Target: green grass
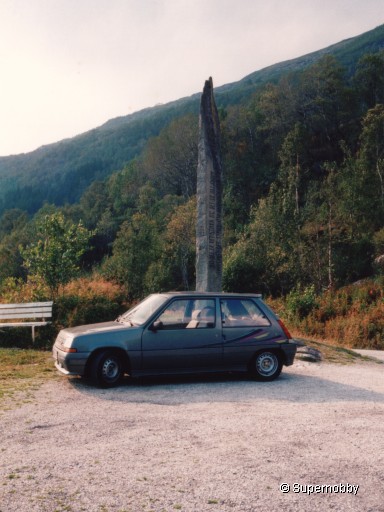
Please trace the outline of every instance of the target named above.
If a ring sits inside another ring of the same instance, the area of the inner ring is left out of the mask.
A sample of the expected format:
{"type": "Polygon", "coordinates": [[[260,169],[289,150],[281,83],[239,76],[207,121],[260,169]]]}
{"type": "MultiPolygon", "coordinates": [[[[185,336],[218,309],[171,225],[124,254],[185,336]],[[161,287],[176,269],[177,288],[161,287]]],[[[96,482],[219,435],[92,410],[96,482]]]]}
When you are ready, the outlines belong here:
{"type": "Polygon", "coordinates": [[[18,396],[25,395],[39,387],[42,383],[56,375],[56,371],[54,367],[51,352],[31,349],[0,348],[0,405],[17,394],[18,396]]]}

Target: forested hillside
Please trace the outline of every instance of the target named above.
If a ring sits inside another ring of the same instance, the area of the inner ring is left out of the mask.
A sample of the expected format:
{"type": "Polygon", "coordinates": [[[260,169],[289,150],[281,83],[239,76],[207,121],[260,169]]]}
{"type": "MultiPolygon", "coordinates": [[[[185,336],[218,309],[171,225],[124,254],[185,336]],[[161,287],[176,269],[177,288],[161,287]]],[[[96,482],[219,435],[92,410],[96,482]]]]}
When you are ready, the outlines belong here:
{"type": "MultiPolygon", "coordinates": [[[[140,155],[149,139],[155,136],[173,120],[186,114],[198,112],[200,93],[168,104],[154,107],[109,121],[102,126],[73,138],[42,147],[31,153],[0,158],[0,214],[5,210],[16,207],[33,214],[47,201],[59,205],[78,202],[85,189],[95,180],[103,179],[120,169],[134,158],[140,155]]],[[[310,54],[257,71],[237,82],[220,87],[215,90],[216,101],[219,107],[223,109],[236,105],[246,104],[254,94],[268,83],[277,83],[284,75],[300,72],[316,62],[324,55],[333,55],[344,68],[348,76],[353,75],[360,57],[366,53],[375,53],[384,47],[384,24],[371,31],[310,54]]],[[[202,77],[202,87],[204,80],[208,77],[202,77]]]]}
{"type": "MultiPolygon", "coordinates": [[[[240,94],[241,88],[234,88],[242,101],[222,101],[219,109],[222,134],[222,156],[224,173],[224,289],[241,292],[258,291],[272,297],[289,295],[313,306],[315,297],[325,290],[332,291],[363,278],[382,279],[370,303],[382,305],[383,268],[380,264],[384,250],[384,75],[383,26],[367,35],[335,45],[340,58],[329,52],[301,59],[308,64],[295,67],[292,61],[287,72],[257,86],[252,94],[240,94]],[[368,51],[361,55],[362,41],[368,41],[368,51]]],[[[135,135],[134,151],[120,169],[116,149],[109,152],[110,169],[85,162],[82,174],[55,171],[53,179],[46,166],[45,180],[53,180],[52,194],[39,198],[48,202],[35,213],[31,207],[7,208],[2,215],[0,225],[0,295],[26,280],[34,278],[28,257],[49,246],[41,226],[49,220],[59,230],[66,223],[72,226],[71,236],[87,230],[91,239],[82,252],[81,266],[83,274],[121,285],[128,300],[134,300],[152,291],[194,288],[195,240],[195,196],[197,157],[198,118],[194,108],[187,107],[198,98],[164,107],[162,121],[149,109],[145,119],[139,116],[143,131],[135,135]],[[79,198],[67,195],[72,186],[79,198]],[[61,201],[54,196],[61,190],[61,201]],[[175,113],[181,104],[181,115],[175,113]]],[[[103,128],[70,141],[74,152],[82,140],[94,138],[94,156],[112,132],[130,128],[124,120],[114,120],[103,128]]],[[[59,156],[59,148],[68,143],[57,143],[57,158],[70,168],[65,151],[59,156]]],[[[25,201],[34,201],[33,178],[25,201]]],[[[254,75],[245,80],[244,86],[257,79],[254,75]]],[[[49,159],[49,152],[43,148],[39,151],[49,159]]],[[[20,180],[26,177],[20,169],[20,180]]]]}

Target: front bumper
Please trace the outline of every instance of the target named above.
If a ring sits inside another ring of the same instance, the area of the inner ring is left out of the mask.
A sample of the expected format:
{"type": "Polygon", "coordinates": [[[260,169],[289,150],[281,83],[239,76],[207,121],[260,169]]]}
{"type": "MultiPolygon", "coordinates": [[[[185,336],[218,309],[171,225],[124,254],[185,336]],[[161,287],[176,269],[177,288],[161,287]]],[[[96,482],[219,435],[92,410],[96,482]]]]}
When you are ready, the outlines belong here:
{"type": "Polygon", "coordinates": [[[61,350],[56,346],[53,347],[52,355],[55,362],[55,366],[57,370],[66,375],[73,375],[84,376],[85,372],[86,365],[89,355],[88,353],[68,353],[61,350]]]}

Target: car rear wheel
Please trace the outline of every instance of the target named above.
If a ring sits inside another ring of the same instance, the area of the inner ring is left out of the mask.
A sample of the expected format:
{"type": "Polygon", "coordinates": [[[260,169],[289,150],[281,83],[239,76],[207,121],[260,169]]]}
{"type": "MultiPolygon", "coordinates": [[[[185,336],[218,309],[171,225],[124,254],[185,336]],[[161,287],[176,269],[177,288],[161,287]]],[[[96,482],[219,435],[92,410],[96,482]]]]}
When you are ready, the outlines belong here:
{"type": "Polygon", "coordinates": [[[256,354],[253,360],[251,369],[252,373],[257,380],[268,381],[274,380],[280,375],[282,368],[282,363],[281,359],[277,353],[270,351],[263,351],[256,354]]]}
{"type": "Polygon", "coordinates": [[[116,352],[106,351],[98,354],[93,361],[91,369],[91,377],[96,383],[102,387],[111,387],[116,386],[121,383],[124,373],[122,360],[116,352]]]}

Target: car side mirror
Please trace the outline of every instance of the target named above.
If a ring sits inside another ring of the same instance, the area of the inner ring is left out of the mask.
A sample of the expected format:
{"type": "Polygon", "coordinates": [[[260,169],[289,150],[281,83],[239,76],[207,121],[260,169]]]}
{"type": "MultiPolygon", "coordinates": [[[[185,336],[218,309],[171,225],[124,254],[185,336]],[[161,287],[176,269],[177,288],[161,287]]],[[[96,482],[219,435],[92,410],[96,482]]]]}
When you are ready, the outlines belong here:
{"type": "Polygon", "coordinates": [[[153,322],[149,329],[154,332],[156,332],[162,328],[163,324],[161,321],[157,320],[158,321],[153,322]]]}

